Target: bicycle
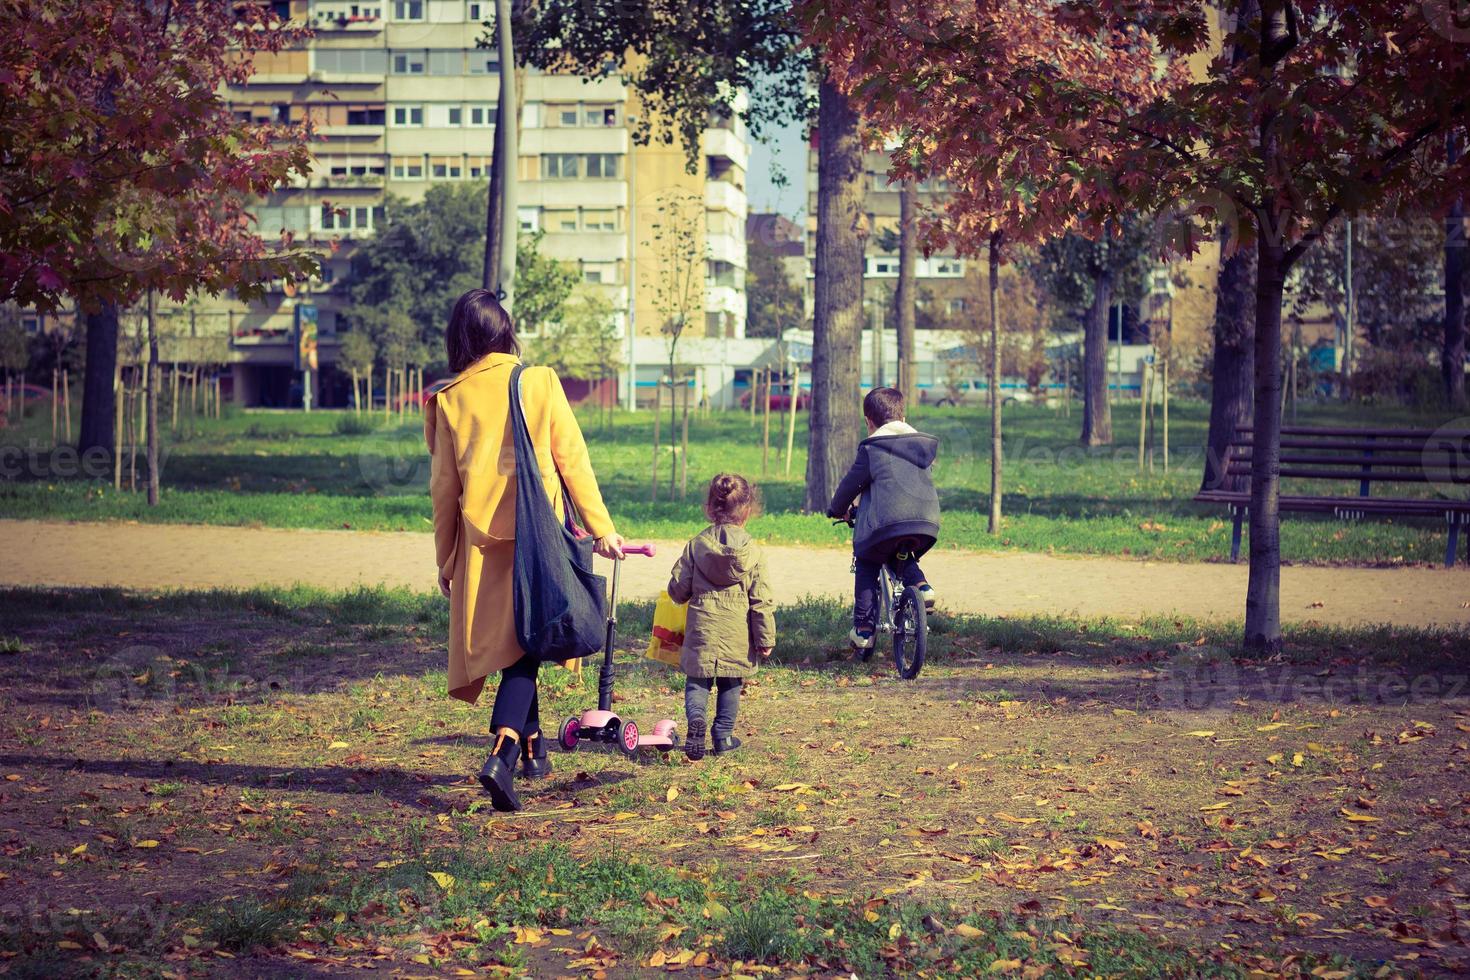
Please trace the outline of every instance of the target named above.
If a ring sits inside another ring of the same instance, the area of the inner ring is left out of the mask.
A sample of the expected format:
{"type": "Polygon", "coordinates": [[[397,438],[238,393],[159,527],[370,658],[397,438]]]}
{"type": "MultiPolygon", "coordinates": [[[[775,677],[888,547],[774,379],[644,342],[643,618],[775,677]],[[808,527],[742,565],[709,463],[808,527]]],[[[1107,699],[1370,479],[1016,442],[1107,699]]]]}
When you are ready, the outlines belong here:
{"type": "MultiPolygon", "coordinates": [[[[873,646],[856,651],[857,658],[864,662],[870,660],[877,647],[877,634],[886,634],[892,637],[892,659],[899,678],[909,680],[916,678],[922,669],[927,649],[927,611],[923,597],[916,586],[905,586],[889,562],[882,565],[879,574],[878,605],[873,646]]],[[[917,550],[919,542],[902,539],[897,543],[896,554],[901,555],[917,550]]],[[[841,524],[854,525],[851,519],[833,521],[834,526],[841,524]]],[[[856,572],[856,556],[850,571],[856,572]]]]}

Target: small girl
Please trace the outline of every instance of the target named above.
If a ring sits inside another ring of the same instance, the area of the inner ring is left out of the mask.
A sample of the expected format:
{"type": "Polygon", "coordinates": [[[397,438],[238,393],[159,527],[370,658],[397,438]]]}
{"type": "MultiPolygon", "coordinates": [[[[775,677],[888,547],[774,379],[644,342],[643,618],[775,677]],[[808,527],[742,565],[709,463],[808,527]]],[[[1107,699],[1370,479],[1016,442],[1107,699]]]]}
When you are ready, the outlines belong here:
{"type": "Polygon", "coordinates": [[[672,571],[667,590],[674,602],[689,604],[680,664],[687,677],[685,692],[687,727],[685,754],[694,761],[705,756],[706,712],[710,689],[717,688],[717,705],[712,730],[714,754],[719,755],[739,749],[741,742],[733,733],[743,679],[755,673],[760,662],[769,657],[775,644],[774,600],[764,576],[763,554],[743,525],[760,511],[759,493],[740,475],[723,473],[711,479],[704,510],[712,525],[698,534],[686,546],[672,571]]]}

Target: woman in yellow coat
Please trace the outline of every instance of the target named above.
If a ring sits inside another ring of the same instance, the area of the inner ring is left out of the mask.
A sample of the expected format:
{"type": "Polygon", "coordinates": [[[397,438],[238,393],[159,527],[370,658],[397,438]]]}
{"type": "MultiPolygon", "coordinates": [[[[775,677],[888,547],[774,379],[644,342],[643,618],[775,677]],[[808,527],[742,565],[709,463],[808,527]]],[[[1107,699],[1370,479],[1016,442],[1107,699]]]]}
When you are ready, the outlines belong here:
{"type": "MultiPolygon", "coordinates": [[[[512,320],[491,292],[475,288],[457,301],[446,332],[448,364],[458,375],[425,403],[425,434],[431,456],[430,488],[439,586],[450,601],[448,684],[450,695],[474,704],[490,674],[501,671],[490,724],[496,740],[479,778],[498,810],[521,809],[512,781],[518,756],[526,777],[544,776],[551,772],[540,727],[536,681],[539,662],[524,655],[517,641],[513,612],[512,566],[515,549],[515,457],[509,417],[509,377],[520,358],[512,320]]],[[[563,482],[590,533],[597,537],[596,552],[607,558],[622,558],[622,542],[603,502],[583,437],[557,376],[550,368],[529,368],[522,373],[520,386],[525,417],[545,489],[555,511],[561,514],[563,482]]]]}

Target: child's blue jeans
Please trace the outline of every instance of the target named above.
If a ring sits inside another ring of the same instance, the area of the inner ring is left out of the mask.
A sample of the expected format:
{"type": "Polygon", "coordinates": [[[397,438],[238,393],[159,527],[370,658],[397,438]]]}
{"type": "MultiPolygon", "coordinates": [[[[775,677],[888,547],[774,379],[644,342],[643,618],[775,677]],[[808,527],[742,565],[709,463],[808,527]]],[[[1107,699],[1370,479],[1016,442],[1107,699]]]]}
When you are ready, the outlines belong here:
{"type": "Polygon", "coordinates": [[[705,721],[708,701],[712,686],[718,689],[715,718],[710,731],[714,739],[729,738],[733,734],[743,679],[734,677],[706,678],[689,677],[686,681],[685,698],[687,722],[705,721]]]}
{"type": "MultiPolygon", "coordinates": [[[[870,633],[875,630],[878,604],[879,573],[884,563],[854,557],[855,600],[853,621],[856,630],[870,633]]],[[[917,586],[925,584],[926,579],[915,557],[905,555],[892,558],[887,562],[890,572],[902,581],[905,586],[917,586]]]]}

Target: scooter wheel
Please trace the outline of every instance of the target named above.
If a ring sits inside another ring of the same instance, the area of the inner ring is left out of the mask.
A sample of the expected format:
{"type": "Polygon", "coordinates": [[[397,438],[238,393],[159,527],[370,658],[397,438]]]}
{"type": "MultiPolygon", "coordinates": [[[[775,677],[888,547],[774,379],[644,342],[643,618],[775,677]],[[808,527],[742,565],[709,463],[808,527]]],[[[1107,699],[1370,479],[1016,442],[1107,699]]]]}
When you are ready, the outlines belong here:
{"type": "Polygon", "coordinates": [[[561,727],[559,735],[559,742],[563,750],[569,752],[576,751],[580,743],[580,720],[574,716],[568,718],[561,727]]]}
{"type": "Polygon", "coordinates": [[[630,757],[636,757],[638,752],[639,732],[636,723],[630,720],[622,724],[618,732],[618,746],[621,751],[630,757]]]}

